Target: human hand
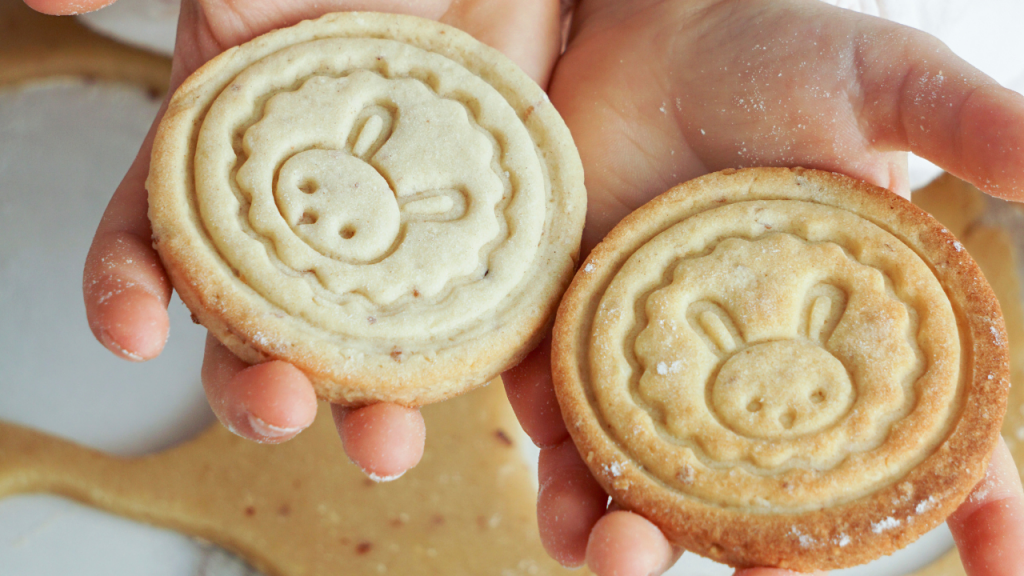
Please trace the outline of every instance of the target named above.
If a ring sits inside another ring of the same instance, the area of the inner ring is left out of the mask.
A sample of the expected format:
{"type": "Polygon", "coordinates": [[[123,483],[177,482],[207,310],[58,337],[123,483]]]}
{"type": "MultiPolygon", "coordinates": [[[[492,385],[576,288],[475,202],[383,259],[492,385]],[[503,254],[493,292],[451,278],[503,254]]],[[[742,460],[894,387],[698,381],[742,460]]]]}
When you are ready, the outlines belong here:
{"type": "MultiPolygon", "coordinates": [[[[503,51],[543,87],[561,46],[560,12],[558,0],[425,0],[413,3],[402,0],[252,0],[244,3],[225,0],[183,0],[172,66],[171,92],[204,63],[225,50],[271,30],[334,11],[367,10],[408,13],[437,20],[465,30],[483,42],[503,51]]],[[[168,307],[172,286],[152,245],[145,184],[154,134],[167,105],[165,101],[131,168],[115,192],[100,223],[86,261],[83,281],[86,309],[91,329],[103,345],[122,358],[140,362],[160,354],[168,335],[168,307]]],[[[287,441],[313,422],[317,407],[314,390],[306,376],[292,365],[278,361],[248,366],[212,337],[208,337],[202,375],[208,401],[222,423],[236,433],[253,441],[275,443],[287,441]]],[[[425,427],[418,410],[387,404],[377,404],[354,410],[333,406],[333,416],[349,457],[374,479],[394,478],[417,464],[423,452],[425,427]]],[[[51,14],[67,14],[99,9],[113,0],[25,0],[34,9],[51,14]]]]}
{"type": "MultiPolygon", "coordinates": [[[[909,196],[905,151],[910,150],[994,195],[1024,200],[1024,97],[1002,88],[927,34],[811,0],[582,0],[575,13],[569,44],[553,75],[549,94],[572,132],[584,164],[589,199],[583,251],[588,252],[623,216],[678,183],[719,169],[749,166],[803,166],[841,172],[909,196]]],[[[599,576],[658,574],[668,568],[680,554],[651,523],[634,513],[607,509],[608,496],[591,476],[568,436],[551,385],[549,347],[545,345],[505,377],[507,392],[526,431],[541,448],[538,517],[542,538],[550,554],[565,565],[588,564],[599,576]]],[[[1004,444],[999,445],[984,483],[948,521],[971,576],[1019,574],[1018,554],[1024,538],[1024,502],[1019,475],[1004,444]]],[[[788,572],[761,568],[741,572],[780,575],[788,572]]]]}

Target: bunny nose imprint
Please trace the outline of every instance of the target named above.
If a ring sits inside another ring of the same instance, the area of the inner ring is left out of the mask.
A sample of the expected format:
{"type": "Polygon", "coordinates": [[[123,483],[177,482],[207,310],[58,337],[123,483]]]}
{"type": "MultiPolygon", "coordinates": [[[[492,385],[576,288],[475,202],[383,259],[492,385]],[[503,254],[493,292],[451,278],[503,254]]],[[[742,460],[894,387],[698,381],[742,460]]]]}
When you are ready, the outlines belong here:
{"type": "Polygon", "coordinates": [[[819,346],[798,339],[757,344],[735,354],[723,364],[711,388],[711,406],[721,422],[734,431],[745,436],[765,439],[790,438],[818,431],[840,420],[852,405],[855,395],[847,371],[841,362],[819,346]]]}

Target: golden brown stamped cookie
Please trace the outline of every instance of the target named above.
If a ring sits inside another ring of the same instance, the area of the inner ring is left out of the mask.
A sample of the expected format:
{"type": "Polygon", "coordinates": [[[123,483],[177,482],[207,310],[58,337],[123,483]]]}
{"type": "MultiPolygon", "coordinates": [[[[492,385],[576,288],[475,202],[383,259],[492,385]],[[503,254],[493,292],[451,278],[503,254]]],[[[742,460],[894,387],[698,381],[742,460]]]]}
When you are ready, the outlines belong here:
{"type": "Polygon", "coordinates": [[[334,14],[268,34],[216,57],[190,77],[175,94],[157,135],[148,183],[155,244],[178,292],[197,318],[230,349],[249,363],[282,358],[309,374],[320,397],[337,403],[358,404],[384,400],[414,406],[442,400],[481,384],[519,360],[538,341],[573,273],[586,205],[580,161],[569,132],[542,90],[507,58],[456,29],[416,17],[365,13],[334,14]]]}
{"type": "Polygon", "coordinates": [[[620,505],[649,517],[675,544],[733,566],[767,565],[805,570],[847,567],[891,553],[946,519],[982,476],[1000,429],[1009,385],[1005,331],[998,304],[975,263],[947,230],[912,204],[884,190],[838,175],[810,170],[752,169],[712,174],[673,188],[624,219],[587,258],[567,293],[556,319],[553,349],[555,385],[570,433],[595,477],[620,505]]]}

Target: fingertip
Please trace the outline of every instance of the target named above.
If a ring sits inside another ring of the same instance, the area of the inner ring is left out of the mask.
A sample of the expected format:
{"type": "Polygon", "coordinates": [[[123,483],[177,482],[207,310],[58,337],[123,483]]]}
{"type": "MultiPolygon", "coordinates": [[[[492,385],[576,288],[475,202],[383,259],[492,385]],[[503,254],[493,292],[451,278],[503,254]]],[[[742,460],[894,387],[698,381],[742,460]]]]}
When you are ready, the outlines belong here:
{"type": "Polygon", "coordinates": [[[137,234],[121,231],[113,233],[97,233],[87,256],[82,281],[84,302],[90,328],[103,345],[122,358],[138,361],[152,359],[160,354],[168,338],[169,320],[167,310],[172,288],[155,250],[137,234]]]}
{"type": "Polygon", "coordinates": [[[973,490],[966,500],[947,520],[967,573],[972,576],[1008,576],[1020,574],[1019,553],[1024,537],[1024,492],[1016,465],[1009,450],[1004,441],[1000,441],[995,450],[985,476],[973,490]]]}
{"type": "Polygon", "coordinates": [[[979,87],[967,100],[963,107],[961,119],[964,172],[962,177],[986,192],[1009,200],[1024,201],[1024,96],[1006,88],[994,84],[979,87]]]}
{"type": "Polygon", "coordinates": [[[351,460],[357,465],[372,479],[379,482],[394,480],[418,464],[423,455],[426,436],[426,426],[419,409],[402,407],[394,404],[382,403],[351,410],[338,406],[332,407],[337,428],[346,452],[351,460]]]}
{"type": "Polygon", "coordinates": [[[586,560],[587,543],[591,527],[596,523],[603,511],[590,506],[575,493],[574,486],[557,481],[547,482],[539,488],[537,507],[538,527],[544,547],[548,554],[562,566],[574,568],[582,566],[586,560]]]}
{"type": "Polygon", "coordinates": [[[238,373],[232,380],[231,387],[235,390],[237,399],[244,400],[244,405],[251,416],[273,428],[299,431],[309,426],[315,418],[317,407],[317,401],[314,389],[307,376],[292,364],[282,361],[270,361],[248,367],[238,373]]]}
{"type": "Polygon", "coordinates": [[[95,11],[114,3],[115,0],[24,0],[26,5],[35,10],[44,14],[57,16],[70,15],[75,15],[95,11]]]}
{"type": "Polygon", "coordinates": [[[670,567],[674,557],[674,550],[659,529],[643,517],[628,511],[615,511],[607,514],[598,520],[591,532],[586,551],[587,566],[598,576],[658,576],[670,567]]]}
{"type": "Polygon", "coordinates": [[[123,290],[109,292],[105,299],[102,295],[95,308],[91,324],[95,335],[104,346],[122,358],[139,362],[157,357],[165,346],[169,333],[169,318],[164,302],[145,290],[128,288],[123,290]]]}
{"type": "MultiPolygon", "coordinates": [[[[212,370],[204,366],[204,383],[211,406],[223,424],[237,435],[261,443],[280,443],[291,439],[313,423],[317,408],[315,392],[307,377],[291,364],[280,361],[273,361],[246,367],[236,359],[230,358],[221,361],[209,358],[209,347],[207,362],[219,364],[219,369],[212,370]]],[[[230,355],[224,348],[219,354],[230,355]]]]}

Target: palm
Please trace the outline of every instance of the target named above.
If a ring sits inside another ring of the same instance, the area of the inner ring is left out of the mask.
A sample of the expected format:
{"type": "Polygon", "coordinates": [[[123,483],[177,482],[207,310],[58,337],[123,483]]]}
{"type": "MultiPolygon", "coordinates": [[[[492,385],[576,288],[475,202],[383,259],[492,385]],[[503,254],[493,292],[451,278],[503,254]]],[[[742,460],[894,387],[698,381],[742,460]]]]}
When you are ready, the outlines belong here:
{"type": "MultiPolygon", "coordinates": [[[[955,157],[950,144],[928,136],[932,130],[946,130],[956,123],[955,113],[983,115],[1009,95],[975,96],[971,106],[962,107],[976,85],[995,91],[995,83],[943,49],[934,39],[880,20],[835,9],[816,2],[656,2],[639,9],[609,8],[598,1],[582,5],[572,41],[552,77],[551,96],[573,131],[585,163],[591,202],[587,241],[597,242],[626,212],[680,181],[727,167],[763,165],[799,165],[845,172],[907,195],[905,157],[895,150],[915,149],[963,177],[994,190],[986,166],[969,166],[971,158],[955,157]]],[[[1005,178],[1004,194],[1019,190],[1024,181],[1017,169],[1015,177],[1005,178]]],[[[1003,173],[1008,163],[1019,168],[1019,159],[992,158],[1003,173]]]]}

